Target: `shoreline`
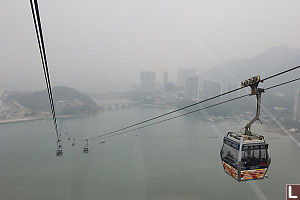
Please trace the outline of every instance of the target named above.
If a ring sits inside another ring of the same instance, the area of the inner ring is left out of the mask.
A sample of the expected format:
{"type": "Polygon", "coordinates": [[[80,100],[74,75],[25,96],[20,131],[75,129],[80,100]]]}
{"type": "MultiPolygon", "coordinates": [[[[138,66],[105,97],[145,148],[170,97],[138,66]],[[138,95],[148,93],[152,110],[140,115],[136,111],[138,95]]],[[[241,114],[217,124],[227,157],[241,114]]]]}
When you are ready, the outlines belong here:
{"type": "Polygon", "coordinates": [[[151,104],[143,103],[139,103],[136,105],[143,107],[158,108],[174,109],[177,109],[175,107],[161,104],[151,104]]]}
{"type": "MultiPolygon", "coordinates": [[[[0,120],[0,125],[16,123],[27,122],[32,121],[36,121],[43,120],[52,119],[52,116],[44,116],[42,117],[34,117],[22,118],[12,119],[0,120]]],[[[84,117],[88,117],[96,115],[98,113],[94,113],[92,114],[87,114],[71,115],[63,115],[57,116],[57,119],[68,119],[84,117]]]]}
{"type": "MultiPolygon", "coordinates": [[[[276,124],[264,124],[263,131],[268,132],[272,132],[275,134],[283,136],[291,136],[295,138],[296,139],[300,140],[300,138],[294,136],[300,136],[300,134],[299,130],[294,133],[288,131],[288,133],[284,131],[281,127],[276,124]]],[[[48,115],[50,116],[45,116],[27,117],[23,118],[11,119],[0,120],[0,125],[10,124],[17,123],[35,121],[43,120],[52,119],[52,116],[48,115]]],[[[89,117],[97,115],[100,112],[96,112],[96,113],[83,114],[71,115],[63,115],[57,116],[57,119],[68,119],[85,117],[89,117]]],[[[162,108],[169,109],[173,108],[175,107],[162,105],[152,104],[146,104],[142,103],[144,104],[137,104],[142,107],[162,108]]],[[[221,120],[224,122],[236,124],[236,123],[240,123],[238,120],[233,117],[230,119],[221,120]]],[[[214,122],[218,124],[218,121],[214,122]]],[[[283,128],[287,129],[286,127],[283,128]]]]}
{"type": "MultiPolygon", "coordinates": [[[[263,124],[263,131],[268,132],[272,132],[275,134],[281,135],[282,136],[286,136],[290,137],[291,136],[295,138],[296,140],[295,134],[296,136],[300,135],[300,130],[297,130],[297,131],[293,133],[289,131],[287,127],[282,127],[285,128],[288,132],[288,133],[281,129],[283,128],[278,125],[279,124],[263,124]]],[[[142,107],[162,108],[171,109],[177,109],[176,107],[170,106],[165,105],[155,104],[139,103],[138,105],[142,107]]],[[[224,122],[236,124],[241,123],[241,121],[234,116],[229,119],[227,119],[221,120],[224,122]]],[[[220,121],[216,121],[213,123],[217,123],[220,121]]],[[[209,120],[204,120],[207,121],[209,120]]],[[[300,141],[300,138],[299,139],[300,141]]]]}

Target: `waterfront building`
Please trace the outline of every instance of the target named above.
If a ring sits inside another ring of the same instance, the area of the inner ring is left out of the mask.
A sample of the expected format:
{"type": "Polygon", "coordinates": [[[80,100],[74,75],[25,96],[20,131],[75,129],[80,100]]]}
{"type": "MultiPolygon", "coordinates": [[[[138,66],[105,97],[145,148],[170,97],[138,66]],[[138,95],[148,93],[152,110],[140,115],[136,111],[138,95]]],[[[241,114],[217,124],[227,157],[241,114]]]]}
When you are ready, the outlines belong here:
{"type": "Polygon", "coordinates": [[[187,76],[186,83],[185,91],[186,95],[186,98],[193,99],[198,99],[199,97],[199,77],[197,76],[189,76],[188,78],[187,76]]]}
{"type": "Polygon", "coordinates": [[[209,80],[203,80],[203,86],[201,91],[202,91],[201,97],[210,97],[215,96],[222,93],[222,84],[220,82],[209,80]]]}
{"type": "Polygon", "coordinates": [[[168,71],[164,71],[163,74],[163,84],[167,83],[168,81],[168,71]]]}
{"type": "Polygon", "coordinates": [[[0,81],[0,110],[2,110],[4,95],[4,90],[0,81]]]}
{"type": "Polygon", "coordinates": [[[168,93],[171,93],[176,91],[175,83],[171,82],[166,82],[168,83],[165,83],[164,87],[164,91],[168,93]]]}
{"type": "Polygon", "coordinates": [[[143,92],[154,92],[155,88],[155,72],[153,71],[144,71],[140,72],[140,90],[143,92]]]}
{"type": "Polygon", "coordinates": [[[0,98],[1,100],[4,96],[4,90],[0,81],[0,98]]]}
{"type": "Polygon", "coordinates": [[[196,70],[194,69],[179,69],[177,73],[177,78],[178,86],[185,88],[186,81],[187,77],[192,76],[190,75],[194,75],[196,74],[196,70]]]}

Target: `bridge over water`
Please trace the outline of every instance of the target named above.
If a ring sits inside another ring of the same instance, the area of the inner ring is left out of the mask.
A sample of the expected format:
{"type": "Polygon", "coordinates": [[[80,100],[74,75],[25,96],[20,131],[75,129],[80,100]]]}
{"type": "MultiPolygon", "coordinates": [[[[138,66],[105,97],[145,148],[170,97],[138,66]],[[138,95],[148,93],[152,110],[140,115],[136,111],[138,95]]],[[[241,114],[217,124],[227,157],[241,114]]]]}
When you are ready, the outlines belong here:
{"type": "Polygon", "coordinates": [[[121,109],[131,107],[135,105],[135,102],[129,99],[121,98],[116,97],[118,98],[111,97],[113,98],[98,98],[94,99],[98,106],[106,110],[107,109],[121,109]]]}

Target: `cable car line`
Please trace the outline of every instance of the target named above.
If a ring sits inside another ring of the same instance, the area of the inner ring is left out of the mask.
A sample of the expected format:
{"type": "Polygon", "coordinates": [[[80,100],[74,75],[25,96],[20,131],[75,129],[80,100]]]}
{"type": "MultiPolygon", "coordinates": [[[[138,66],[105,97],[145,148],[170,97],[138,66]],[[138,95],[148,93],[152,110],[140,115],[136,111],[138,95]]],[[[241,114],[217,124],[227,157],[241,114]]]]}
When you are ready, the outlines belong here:
{"type": "Polygon", "coordinates": [[[47,88],[48,96],[51,110],[54,126],[55,131],[57,140],[57,146],[56,155],[58,156],[62,156],[63,152],[62,148],[61,139],[58,130],[56,115],[55,110],[55,106],[54,104],[52,91],[50,78],[47,60],[46,52],[45,47],[41,22],[40,17],[38,4],[37,0],[30,0],[31,9],[34,23],[35,30],[37,38],[42,65],[46,84],[47,88]]]}
{"type": "MultiPolygon", "coordinates": [[[[169,112],[165,113],[149,119],[136,123],[132,125],[127,126],[123,128],[110,132],[103,135],[100,135],[102,136],[109,135],[114,133],[119,132],[126,129],[131,128],[135,126],[137,126],[144,123],[157,119],[171,114],[185,109],[202,103],[209,101],[222,96],[226,95],[244,88],[245,87],[241,87],[233,90],[228,91],[224,93],[217,95],[201,101],[199,102],[194,103],[183,107],[169,112]]],[[[88,140],[97,138],[100,136],[98,136],[93,137],[87,139],[90,139],[88,140]]],[[[85,139],[83,139],[79,141],[85,141],[85,139]]]]}
{"type": "Polygon", "coordinates": [[[297,66],[286,70],[273,75],[268,77],[261,80],[261,82],[265,82],[264,81],[275,77],[283,74],[297,69],[300,68],[300,66],[297,66]]]}
{"type": "Polygon", "coordinates": [[[269,90],[283,85],[294,82],[300,80],[300,76],[299,78],[292,79],[292,80],[281,83],[276,85],[272,86],[269,87],[264,89],[265,90],[269,90]]]}
{"type": "MultiPolygon", "coordinates": [[[[230,132],[224,137],[224,141],[233,140],[239,138],[240,143],[235,143],[236,147],[239,147],[239,152],[238,165],[232,166],[232,163],[229,161],[226,162],[226,157],[222,156],[224,155],[223,147],[224,149],[224,143],[221,152],[222,163],[225,171],[227,173],[233,177],[240,182],[241,181],[249,180],[260,179],[267,177],[266,173],[271,162],[270,158],[267,151],[269,145],[265,143],[264,136],[253,134],[250,132],[251,134],[245,130],[245,134],[241,134],[230,132]],[[258,150],[265,153],[259,156],[265,156],[258,159],[254,157],[250,157],[250,154],[254,155],[254,151],[258,150]],[[242,157],[241,153],[245,151],[249,153],[247,158],[246,156],[242,157]],[[247,139],[251,141],[250,143],[247,143],[247,139]],[[246,135],[249,139],[244,138],[246,135]]],[[[202,108],[189,112],[169,118],[156,122],[132,129],[107,136],[110,137],[123,134],[142,129],[143,128],[158,124],[177,118],[197,112],[206,109],[219,105],[226,103],[249,96],[253,95],[253,91],[250,94],[244,95],[224,101],[202,108]]],[[[300,80],[300,77],[275,85],[271,86],[265,89],[261,89],[264,91],[268,90],[300,80]]],[[[248,127],[248,131],[250,131],[250,127],[248,127]]],[[[95,136],[92,140],[96,140],[95,136]]],[[[247,127],[249,123],[245,126],[247,127]]]]}
{"type": "MultiPolygon", "coordinates": [[[[239,90],[245,88],[244,86],[237,88],[226,92],[209,98],[183,107],[157,116],[140,122],[127,126],[123,128],[118,129],[114,131],[109,132],[105,134],[88,138],[88,140],[92,140],[104,137],[121,131],[137,126],[156,119],[166,116],[171,114],[185,109],[202,103],[209,101],[214,99],[231,93],[239,90]]],[[[300,68],[300,66],[298,66],[289,69],[270,76],[260,80],[260,82],[263,82],[270,79],[275,77],[300,68]]],[[[273,89],[272,88],[276,87],[293,82],[299,80],[299,78],[289,81],[276,85],[270,87],[263,90],[273,89]]],[[[78,141],[84,141],[87,139],[82,139],[78,141]]]]}
{"type": "Polygon", "coordinates": [[[34,24],[37,37],[39,48],[41,58],[43,69],[44,74],[46,82],[48,94],[49,95],[49,99],[52,115],[54,122],[54,124],[56,132],[57,137],[58,137],[58,133],[56,119],[57,118],[53,117],[55,114],[53,100],[51,96],[52,96],[51,86],[49,81],[49,77],[46,70],[44,56],[41,45],[41,40],[39,36],[39,30],[37,26],[36,17],[33,4],[32,1],[33,0],[30,0],[31,8],[34,21],[34,24]],[[50,88],[49,86],[50,84],[50,88]]]}
{"type": "MultiPolygon", "coordinates": [[[[261,81],[259,76],[255,76],[240,83],[243,86],[251,88],[251,95],[255,95],[257,104],[256,107],[256,113],[254,117],[251,121],[246,124],[244,133],[240,133],[228,132],[226,136],[224,136],[223,140],[223,144],[220,153],[222,164],[225,172],[233,178],[239,182],[244,181],[252,180],[263,179],[267,177],[267,172],[271,163],[271,159],[269,155],[268,150],[269,145],[266,141],[264,136],[259,134],[254,133],[251,131],[251,127],[254,122],[259,121],[262,123],[260,120],[261,95],[266,91],[292,82],[300,80],[300,78],[293,79],[276,85],[271,86],[265,89],[257,87],[261,81]]],[[[292,70],[286,70],[287,72],[292,70]]],[[[299,67],[293,68],[295,69],[299,67]]]]}
{"type": "MultiPolygon", "coordinates": [[[[268,146],[263,135],[253,133],[250,129],[254,122],[259,121],[261,101],[261,96],[265,91],[290,83],[300,80],[300,78],[298,78],[274,85],[264,89],[258,87],[259,83],[263,83],[265,81],[297,69],[300,68],[299,65],[260,80],[260,76],[256,76],[248,79],[242,82],[240,87],[212,97],[154,117],[105,134],[85,139],[86,143],[83,148],[84,153],[89,153],[89,142],[104,137],[110,137],[131,132],[165,122],[194,113],[249,96],[256,95],[257,102],[256,109],[256,115],[251,121],[246,124],[244,133],[240,133],[228,132],[223,141],[223,145],[220,154],[224,171],[234,178],[238,181],[245,181],[265,178],[271,161],[268,152],[268,146]],[[242,89],[246,87],[251,87],[251,93],[217,103],[181,114],[148,124],[142,125],[146,123],[163,117],[200,104],[223,96],[242,89]]],[[[59,134],[57,122],[50,78],[44,41],[42,27],[37,0],[30,0],[31,9],[40,53],[41,59],[48,95],[57,141],[57,145],[56,156],[62,156],[63,153],[61,141],[61,135],[59,134]]],[[[75,139],[73,139],[72,146],[75,146],[75,139]]],[[[70,135],[67,140],[71,140],[70,135]]]]}
{"type": "MultiPolygon", "coordinates": [[[[180,139],[178,138],[183,139],[219,139],[222,137],[218,136],[178,136],[164,135],[160,136],[162,135],[158,135],[154,136],[142,136],[145,138],[167,138],[180,139]]],[[[287,136],[278,136],[274,137],[265,137],[269,139],[282,140],[290,140],[292,139],[287,136]]]]}
{"type": "Polygon", "coordinates": [[[155,122],[139,127],[125,131],[117,133],[118,134],[111,134],[108,136],[107,134],[105,135],[99,136],[92,138],[88,139],[91,141],[97,140],[100,136],[101,137],[110,137],[127,133],[142,129],[147,127],[162,123],[167,121],[181,117],[187,115],[207,109],[213,107],[230,102],[236,100],[249,96],[250,96],[250,94],[246,94],[238,97],[223,101],[212,105],[195,110],[182,114],[172,117],[162,120],[155,122]]]}
{"type": "Polygon", "coordinates": [[[39,13],[37,1],[35,0],[35,5],[33,5],[32,0],[30,0],[34,22],[36,32],[38,41],[39,48],[41,56],[42,64],[45,78],[48,92],[51,109],[51,111],[54,116],[54,121],[55,129],[57,130],[56,133],[58,134],[57,124],[55,114],[55,112],[53,100],[51,86],[50,78],[49,75],[47,62],[45,49],[42,31],[41,26],[40,18],[39,13]],[[35,8],[35,12],[34,10],[35,8]]]}
{"type": "Polygon", "coordinates": [[[34,6],[32,0],[30,2],[31,5],[34,22],[35,27],[40,51],[42,62],[44,74],[46,82],[48,93],[51,109],[53,116],[54,123],[57,136],[58,136],[58,131],[56,118],[55,114],[55,110],[53,101],[53,97],[51,88],[51,84],[49,74],[46,56],[45,48],[42,31],[39,13],[38,7],[37,0],[34,1],[35,5],[34,6]],[[35,8],[35,12],[34,10],[35,8]]]}
{"type": "MultiPolygon", "coordinates": [[[[120,131],[116,134],[105,134],[93,137],[94,138],[85,139],[85,141],[89,140],[90,141],[94,141],[99,139],[97,138],[101,138],[105,137],[106,138],[114,136],[120,135],[138,130],[151,126],[158,124],[174,119],[197,112],[223,104],[233,101],[249,96],[251,96],[251,94],[247,94],[238,97],[223,101],[215,104],[198,109],[182,114],[172,117],[149,124],[125,131],[120,132],[120,131]]],[[[288,81],[272,86],[269,87],[263,90],[269,90],[280,86],[294,82],[300,80],[300,77],[289,81],[288,81]]],[[[242,129],[244,129],[243,127],[242,129]]]]}
{"type": "MultiPolygon", "coordinates": [[[[176,116],[156,122],[137,128],[132,129],[128,131],[125,131],[125,133],[167,121],[189,114],[225,103],[239,99],[247,96],[256,94],[257,98],[260,101],[260,96],[263,91],[270,89],[289,83],[299,80],[299,78],[275,85],[268,88],[259,90],[261,88],[257,88],[258,84],[273,78],[294,70],[300,68],[300,65],[295,67],[291,68],[273,75],[260,80],[260,76],[255,77],[258,79],[249,79],[240,87],[226,92],[192,104],[183,107],[160,115],[125,127],[102,135],[89,138],[85,139],[86,141],[86,146],[88,146],[88,141],[93,140],[107,136],[110,136],[120,132],[128,129],[154,120],[163,117],[197,105],[231,93],[242,89],[250,85],[252,93],[235,98],[220,102],[216,104],[209,106],[176,116]],[[257,96],[259,92],[259,97],[257,96]]],[[[62,156],[61,141],[60,136],[58,130],[55,108],[52,91],[47,59],[43,34],[38,4],[37,0],[30,0],[30,2],[34,24],[40,53],[48,94],[52,115],[54,126],[56,133],[57,141],[57,145],[59,150],[62,156]]],[[[249,122],[245,128],[245,131],[250,133],[250,127],[253,122],[260,119],[255,117],[251,122],[249,122]]],[[[259,103],[256,105],[260,105],[260,102],[259,103]]]]}

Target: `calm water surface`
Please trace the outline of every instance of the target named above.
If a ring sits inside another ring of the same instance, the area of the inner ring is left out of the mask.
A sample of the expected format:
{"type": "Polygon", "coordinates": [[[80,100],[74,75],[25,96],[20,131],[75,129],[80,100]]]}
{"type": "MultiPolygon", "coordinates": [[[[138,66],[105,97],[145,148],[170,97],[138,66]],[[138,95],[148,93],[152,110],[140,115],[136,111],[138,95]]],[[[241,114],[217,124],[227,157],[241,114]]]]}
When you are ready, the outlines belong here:
{"type": "MultiPolygon", "coordinates": [[[[228,122],[214,123],[200,121],[190,117],[185,117],[141,130],[128,135],[124,135],[108,138],[105,144],[92,143],[90,154],[82,154],[82,143],[77,142],[75,148],[64,136],[64,155],[60,159],[55,156],[56,143],[53,130],[52,121],[48,120],[0,125],[0,199],[49,200],[82,200],[102,199],[107,200],[153,200],[160,199],[175,200],[183,199],[187,200],[234,199],[241,199],[246,200],[259,199],[280,200],[285,199],[285,183],[300,183],[300,150],[290,139],[280,139],[278,134],[264,132],[261,125],[255,125],[252,129],[265,135],[270,145],[270,153],[272,160],[268,174],[268,179],[258,181],[238,183],[224,173],[219,156],[223,136],[228,131],[238,131],[245,124],[233,124],[228,122]]],[[[165,109],[138,107],[125,108],[127,109],[105,111],[93,117],[60,120],[61,127],[78,139],[102,134],[104,130],[108,131],[163,113],[165,109]]]]}

